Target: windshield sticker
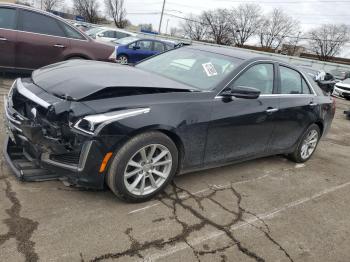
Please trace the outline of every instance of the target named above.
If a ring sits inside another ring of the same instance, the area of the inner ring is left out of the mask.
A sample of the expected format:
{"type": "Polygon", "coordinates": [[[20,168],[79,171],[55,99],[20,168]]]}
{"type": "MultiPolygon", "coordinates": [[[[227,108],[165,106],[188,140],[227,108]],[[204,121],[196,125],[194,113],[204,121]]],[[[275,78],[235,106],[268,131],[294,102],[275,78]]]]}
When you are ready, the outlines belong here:
{"type": "Polygon", "coordinates": [[[209,62],[210,63],[206,63],[202,64],[203,68],[205,71],[208,77],[210,77],[214,76],[218,74],[213,64],[209,62]]]}

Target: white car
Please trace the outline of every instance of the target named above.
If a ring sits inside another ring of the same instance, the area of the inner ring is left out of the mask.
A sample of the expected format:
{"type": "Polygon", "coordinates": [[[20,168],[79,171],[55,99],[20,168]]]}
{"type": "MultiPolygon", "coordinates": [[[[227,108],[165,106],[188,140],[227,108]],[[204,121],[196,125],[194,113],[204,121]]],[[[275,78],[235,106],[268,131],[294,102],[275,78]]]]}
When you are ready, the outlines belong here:
{"type": "Polygon", "coordinates": [[[113,40],[119,39],[132,36],[136,36],[138,34],[133,33],[123,30],[115,28],[105,27],[97,27],[89,30],[85,32],[85,33],[94,39],[100,41],[106,42],[110,42],[113,40]]]}
{"type": "Polygon", "coordinates": [[[333,94],[342,97],[347,98],[345,99],[350,100],[350,78],[348,78],[340,82],[336,83],[334,89],[333,94]]]}

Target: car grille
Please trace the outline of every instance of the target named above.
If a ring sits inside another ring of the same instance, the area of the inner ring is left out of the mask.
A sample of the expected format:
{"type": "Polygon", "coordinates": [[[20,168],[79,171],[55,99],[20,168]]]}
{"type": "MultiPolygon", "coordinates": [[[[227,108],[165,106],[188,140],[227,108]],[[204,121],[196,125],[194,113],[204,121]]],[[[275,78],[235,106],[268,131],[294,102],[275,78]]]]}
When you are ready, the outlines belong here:
{"type": "Polygon", "coordinates": [[[50,159],[53,161],[62,163],[72,165],[77,165],[79,164],[80,152],[69,152],[71,153],[59,154],[54,154],[50,155],[50,159]]]}

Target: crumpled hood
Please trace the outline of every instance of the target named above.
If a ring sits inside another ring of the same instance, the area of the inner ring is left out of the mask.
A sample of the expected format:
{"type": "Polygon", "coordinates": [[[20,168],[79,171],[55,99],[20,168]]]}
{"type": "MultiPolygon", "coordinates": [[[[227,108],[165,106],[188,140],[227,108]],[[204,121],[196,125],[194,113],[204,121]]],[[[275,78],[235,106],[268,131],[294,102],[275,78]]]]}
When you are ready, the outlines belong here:
{"type": "Polygon", "coordinates": [[[75,100],[80,100],[103,89],[108,87],[139,88],[153,88],[182,89],[187,91],[194,88],[172,80],[134,67],[121,65],[110,63],[93,61],[77,60],[71,60],[50,65],[34,71],[32,75],[32,82],[47,92],[60,97],[66,97],[75,100]]]}

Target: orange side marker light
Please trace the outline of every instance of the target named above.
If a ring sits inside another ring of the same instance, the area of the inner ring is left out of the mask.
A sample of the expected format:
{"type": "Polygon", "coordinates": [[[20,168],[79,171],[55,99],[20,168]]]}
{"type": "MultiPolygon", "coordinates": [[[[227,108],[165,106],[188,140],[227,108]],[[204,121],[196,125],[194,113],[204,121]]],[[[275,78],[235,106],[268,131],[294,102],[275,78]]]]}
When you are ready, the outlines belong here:
{"type": "Polygon", "coordinates": [[[103,160],[100,167],[99,172],[101,173],[105,171],[107,165],[109,160],[113,154],[112,152],[108,152],[103,159],[103,160]]]}

